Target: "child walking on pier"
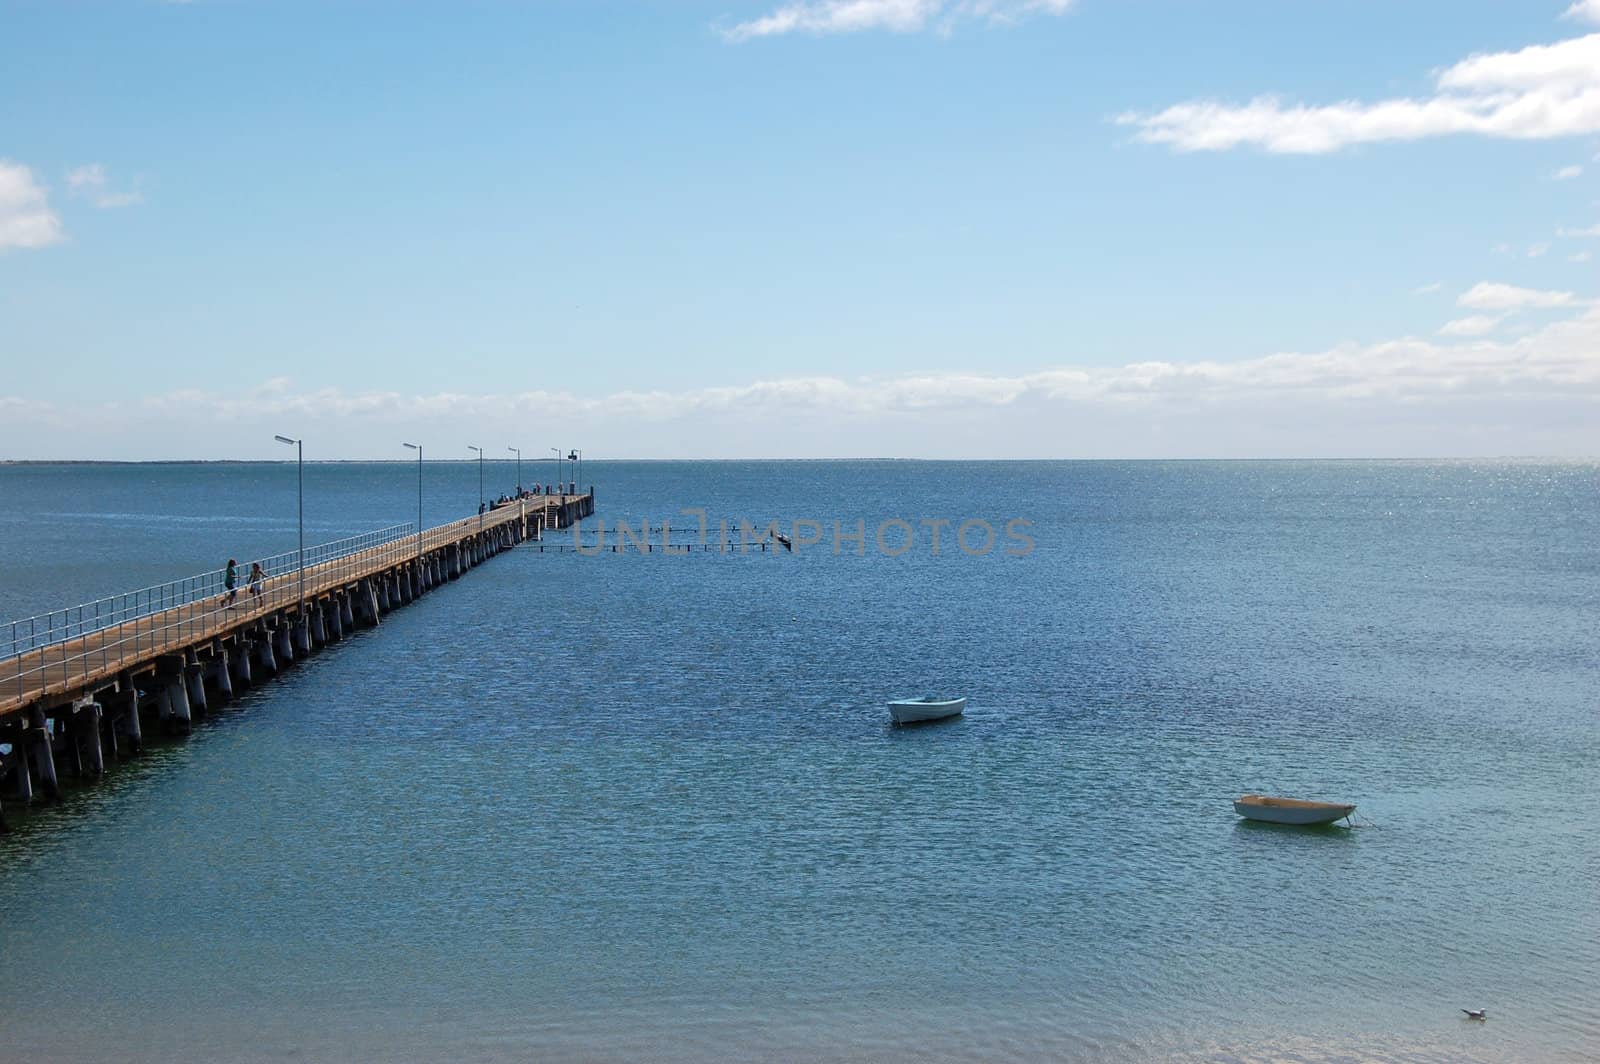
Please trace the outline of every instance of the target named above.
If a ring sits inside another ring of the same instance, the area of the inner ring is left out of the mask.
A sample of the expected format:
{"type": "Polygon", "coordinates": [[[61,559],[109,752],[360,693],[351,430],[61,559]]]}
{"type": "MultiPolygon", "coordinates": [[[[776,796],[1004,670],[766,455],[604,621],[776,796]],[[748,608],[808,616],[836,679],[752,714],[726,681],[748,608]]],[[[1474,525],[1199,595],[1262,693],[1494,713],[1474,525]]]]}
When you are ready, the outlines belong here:
{"type": "Polygon", "coordinates": [[[261,562],[257,561],[252,563],[249,579],[249,591],[255,599],[259,600],[262,594],[265,575],[261,562]]]}
{"type": "Polygon", "coordinates": [[[224,585],[227,593],[224,597],[223,604],[224,608],[232,606],[237,597],[237,563],[235,559],[230,558],[227,563],[225,574],[224,585]]]}

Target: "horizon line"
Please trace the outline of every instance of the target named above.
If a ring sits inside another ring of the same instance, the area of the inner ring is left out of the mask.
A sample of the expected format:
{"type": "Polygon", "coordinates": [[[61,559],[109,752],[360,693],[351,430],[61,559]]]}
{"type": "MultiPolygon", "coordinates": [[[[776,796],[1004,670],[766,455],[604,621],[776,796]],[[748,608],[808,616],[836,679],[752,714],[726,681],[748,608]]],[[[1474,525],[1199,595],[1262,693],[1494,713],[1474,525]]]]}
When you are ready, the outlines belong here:
{"type": "MultiPolygon", "coordinates": [[[[1428,462],[1517,461],[1564,463],[1600,462],[1600,455],[1490,454],[1462,455],[1457,454],[1364,456],[1332,455],[1119,457],[996,457],[940,458],[881,456],[835,457],[711,457],[655,458],[623,457],[583,459],[595,463],[856,463],[892,462],[944,464],[1010,463],[1247,462],[1428,462]]],[[[294,465],[297,459],[163,458],[137,459],[0,459],[0,466],[104,465],[294,465]]],[[[305,460],[307,465],[372,464],[416,465],[416,460],[401,458],[326,458],[305,460]]],[[[480,458],[454,458],[422,459],[424,464],[479,464],[480,458]]],[[[482,461],[515,465],[517,458],[482,458],[482,461]]],[[[530,464],[554,459],[523,459],[530,464]]]]}

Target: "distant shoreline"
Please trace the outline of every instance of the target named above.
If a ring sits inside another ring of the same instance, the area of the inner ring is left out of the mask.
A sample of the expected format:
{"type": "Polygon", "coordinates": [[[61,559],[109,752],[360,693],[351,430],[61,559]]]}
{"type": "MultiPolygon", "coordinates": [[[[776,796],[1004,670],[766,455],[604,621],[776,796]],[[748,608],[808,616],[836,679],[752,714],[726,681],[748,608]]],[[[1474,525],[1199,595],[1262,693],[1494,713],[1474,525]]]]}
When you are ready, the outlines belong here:
{"type": "MultiPolygon", "coordinates": [[[[1022,464],[1069,463],[1258,463],[1299,462],[1341,463],[1397,463],[1532,462],[1558,464],[1589,464],[1600,462],[1600,456],[1503,455],[1470,456],[1399,456],[1353,457],[1346,456],[1091,458],[1067,457],[1033,458],[972,457],[964,458],[869,457],[660,458],[619,457],[587,459],[599,463],[900,463],[943,464],[1001,463],[1022,464]]],[[[295,458],[282,459],[204,459],[182,458],[129,460],[111,459],[0,459],[0,467],[57,466],[101,466],[208,465],[230,466],[293,465],[295,458]]],[[[307,465],[415,465],[415,459],[308,459],[307,465]]],[[[477,458],[429,458],[427,463],[476,464],[477,458]]],[[[489,461],[510,464],[515,460],[495,458],[489,461]]]]}

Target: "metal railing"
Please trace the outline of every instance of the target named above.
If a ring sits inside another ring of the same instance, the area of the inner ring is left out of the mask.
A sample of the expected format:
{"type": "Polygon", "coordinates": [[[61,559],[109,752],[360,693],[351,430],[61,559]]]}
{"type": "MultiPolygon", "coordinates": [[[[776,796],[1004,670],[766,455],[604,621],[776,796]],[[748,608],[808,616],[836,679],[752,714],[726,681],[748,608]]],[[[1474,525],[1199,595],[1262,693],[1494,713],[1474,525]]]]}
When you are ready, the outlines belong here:
{"type": "MultiPolygon", "coordinates": [[[[71,693],[115,674],[121,668],[164,652],[182,650],[299,603],[302,593],[298,549],[257,560],[265,573],[259,581],[252,581],[251,560],[238,567],[234,589],[225,588],[226,570],[221,569],[0,625],[0,712],[8,712],[42,698],[71,693]]],[[[537,512],[535,499],[530,499],[419,532],[409,523],[305,548],[304,597],[310,600],[433,551],[537,512]]]]}
{"type": "MultiPolygon", "coordinates": [[[[0,700],[14,694],[19,701],[109,670],[162,648],[192,642],[208,630],[234,627],[241,621],[297,603],[301,592],[299,550],[294,550],[240,564],[232,591],[226,587],[226,569],[219,569],[11,622],[0,630],[0,700]],[[252,562],[261,566],[261,577],[252,582],[252,562]]],[[[415,556],[419,541],[410,523],[308,547],[305,551],[305,593],[308,598],[415,556]]]]}

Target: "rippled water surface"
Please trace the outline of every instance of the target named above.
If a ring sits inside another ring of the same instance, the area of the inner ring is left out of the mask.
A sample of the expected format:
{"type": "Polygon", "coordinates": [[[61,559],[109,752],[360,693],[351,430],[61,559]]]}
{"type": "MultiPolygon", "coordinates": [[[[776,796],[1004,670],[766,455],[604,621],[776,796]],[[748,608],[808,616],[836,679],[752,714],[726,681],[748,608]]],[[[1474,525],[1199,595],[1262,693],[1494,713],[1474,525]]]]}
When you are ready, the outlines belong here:
{"type": "MultiPolygon", "coordinates": [[[[729,518],[824,521],[824,543],[789,554],[508,553],[251,693],[179,743],[161,746],[0,838],[0,1058],[39,1060],[1039,1060],[1586,1060],[1600,1055],[1600,806],[1599,471],[1592,465],[1304,463],[591,463],[601,518],[692,526],[682,506],[729,518]],[[1372,827],[1291,831],[1238,821],[1229,800],[1246,790],[1355,800],[1372,827]],[[922,520],[1031,520],[1031,554],[931,552],[922,520]],[[965,719],[916,729],[889,729],[884,700],[936,691],[968,695],[965,719]],[[872,531],[892,517],[919,528],[911,551],[886,557],[872,531]],[[833,520],[867,526],[866,552],[832,551],[833,520]],[[1488,1023],[1464,1021],[1462,1006],[1488,1006],[1488,1023]]],[[[242,557],[293,546],[294,482],[280,467],[0,467],[0,599],[13,615],[242,557]]],[[[308,467],[315,540],[415,518],[415,466],[308,467]]],[[[439,468],[430,524],[476,506],[476,466],[439,468]]],[[[491,467],[490,495],[511,487],[507,466],[491,467]]]]}

